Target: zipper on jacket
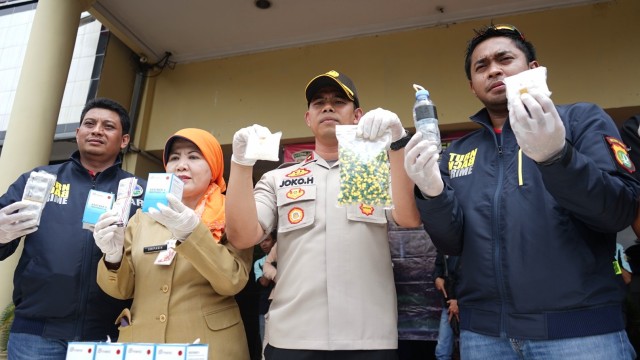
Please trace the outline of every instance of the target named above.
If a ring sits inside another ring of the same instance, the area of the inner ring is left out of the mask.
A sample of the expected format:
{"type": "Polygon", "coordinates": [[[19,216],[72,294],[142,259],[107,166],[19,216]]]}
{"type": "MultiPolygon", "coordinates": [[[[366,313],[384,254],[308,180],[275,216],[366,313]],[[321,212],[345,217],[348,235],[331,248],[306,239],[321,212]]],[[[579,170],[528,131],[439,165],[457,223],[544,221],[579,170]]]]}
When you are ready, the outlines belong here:
{"type": "Polygon", "coordinates": [[[498,136],[494,134],[498,147],[498,174],[496,190],[493,199],[492,224],[492,236],[494,243],[494,268],[500,301],[501,306],[500,313],[500,329],[501,333],[506,331],[506,318],[505,313],[506,307],[505,303],[506,299],[505,292],[504,276],[501,264],[501,252],[502,240],[500,234],[500,219],[501,215],[500,202],[502,194],[504,171],[503,140],[504,135],[498,136]]]}
{"type": "Polygon", "coordinates": [[[518,158],[518,184],[519,186],[523,186],[523,182],[522,163],[522,151],[519,147],[517,156],[518,158]]]}

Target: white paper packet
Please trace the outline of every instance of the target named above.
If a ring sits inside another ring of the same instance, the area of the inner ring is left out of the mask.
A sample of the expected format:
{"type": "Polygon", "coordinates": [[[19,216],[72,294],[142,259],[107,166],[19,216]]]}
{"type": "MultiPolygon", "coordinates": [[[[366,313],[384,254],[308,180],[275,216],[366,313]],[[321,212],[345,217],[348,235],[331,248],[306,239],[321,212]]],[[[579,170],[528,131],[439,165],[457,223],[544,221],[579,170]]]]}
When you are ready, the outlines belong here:
{"type": "Polygon", "coordinates": [[[547,68],[541,66],[536,68],[530,69],[504,79],[504,82],[506,86],[506,92],[509,105],[516,99],[519,98],[522,94],[530,92],[532,90],[550,96],[551,92],[548,87],[546,82],[547,76],[547,68]]]}
{"type": "Polygon", "coordinates": [[[254,132],[250,134],[247,143],[245,158],[249,159],[258,160],[279,161],[279,146],[282,132],[270,133],[268,129],[264,128],[264,132],[259,133],[254,132]]]}

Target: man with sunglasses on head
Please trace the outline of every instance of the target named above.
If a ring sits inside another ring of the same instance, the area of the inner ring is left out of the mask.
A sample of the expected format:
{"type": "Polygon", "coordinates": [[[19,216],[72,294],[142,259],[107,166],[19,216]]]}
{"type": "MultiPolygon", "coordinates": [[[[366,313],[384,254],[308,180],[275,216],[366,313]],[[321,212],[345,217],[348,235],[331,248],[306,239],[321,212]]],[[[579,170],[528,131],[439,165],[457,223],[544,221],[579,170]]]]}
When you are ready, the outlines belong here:
{"type": "Polygon", "coordinates": [[[461,256],[457,291],[461,333],[460,342],[462,359],[633,359],[636,355],[627,338],[622,310],[624,287],[614,260],[617,232],[631,224],[636,213],[640,185],[631,175],[635,171],[613,121],[601,108],[588,102],[556,107],[548,95],[532,89],[516,96],[510,104],[507,100],[505,78],[539,66],[533,45],[514,27],[509,25],[493,25],[484,28],[467,44],[465,68],[472,92],[485,107],[470,118],[482,127],[455,142],[440,156],[435,143],[416,134],[406,146],[405,168],[416,185],[416,198],[424,225],[438,249],[445,254],[461,256]]]}

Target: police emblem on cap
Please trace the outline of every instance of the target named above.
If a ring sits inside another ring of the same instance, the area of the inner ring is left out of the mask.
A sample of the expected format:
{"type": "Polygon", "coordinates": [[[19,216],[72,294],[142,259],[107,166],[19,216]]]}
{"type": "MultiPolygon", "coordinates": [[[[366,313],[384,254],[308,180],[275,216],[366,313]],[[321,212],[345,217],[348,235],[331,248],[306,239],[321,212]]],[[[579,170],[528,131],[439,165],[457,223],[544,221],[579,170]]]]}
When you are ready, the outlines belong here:
{"type": "Polygon", "coordinates": [[[325,86],[335,85],[339,87],[350,100],[354,102],[356,108],[360,108],[360,105],[356,89],[354,83],[349,77],[334,70],[330,70],[313,78],[307,85],[305,89],[305,92],[308,105],[318,90],[325,86]]]}

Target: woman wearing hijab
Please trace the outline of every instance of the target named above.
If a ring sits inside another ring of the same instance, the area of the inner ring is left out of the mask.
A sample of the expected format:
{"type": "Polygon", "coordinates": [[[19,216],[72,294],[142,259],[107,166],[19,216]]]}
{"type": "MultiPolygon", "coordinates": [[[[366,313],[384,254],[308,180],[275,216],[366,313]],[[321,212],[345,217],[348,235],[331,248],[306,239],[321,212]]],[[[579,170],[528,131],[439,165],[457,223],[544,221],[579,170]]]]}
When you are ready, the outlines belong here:
{"type": "Polygon", "coordinates": [[[125,230],[115,225],[118,216],[113,212],[108,212],[101,217],[95,227],[94,238],[105,255],[98,268],[98,284],[109,295],[119,299],[133,299],[131,310],[125,309],[119,318],[119,342],[192,343],[197,339],[209,345],[209,359],[248,359],[249,355],[243,323],[234,295],[243,289],[248,279],[252,258],[252,249],[240,251],[229,245],[220,243],[225,224],[224,209],[226,184],[223,178],[223,157],[220,145],[213,135],[201,129],[184,129],[177,132],[167,140],[163,154],[164,168],[184,181],[182,201],[168,194],[169,207],[161,204],[145,213],[140,210],[131,218],[125,230]]]}

